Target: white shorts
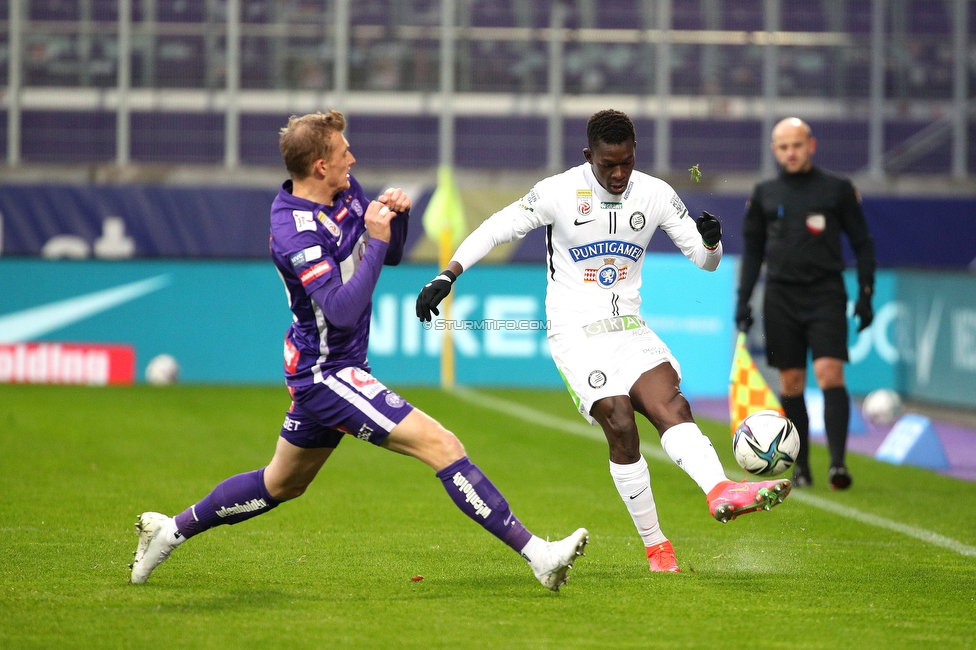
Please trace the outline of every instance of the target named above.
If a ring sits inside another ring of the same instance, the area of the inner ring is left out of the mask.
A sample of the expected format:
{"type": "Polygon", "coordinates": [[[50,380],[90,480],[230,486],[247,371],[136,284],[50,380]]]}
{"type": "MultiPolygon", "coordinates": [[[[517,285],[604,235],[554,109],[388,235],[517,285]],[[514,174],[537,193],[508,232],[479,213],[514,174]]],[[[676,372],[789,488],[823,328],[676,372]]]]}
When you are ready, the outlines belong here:
{"type": "Polygon", "coordinates": [[[551,355],[581,415],[593,426],[599,423],[589,415],[594,402],[606,397],[628,396],[633,385],[643,373],[665,362],[671,363],[680,381],[681,373],[679,364],[663,341],[637,316],[620,316],[599,321],[582,327],[552,331],[548,337],[551,355]]]}

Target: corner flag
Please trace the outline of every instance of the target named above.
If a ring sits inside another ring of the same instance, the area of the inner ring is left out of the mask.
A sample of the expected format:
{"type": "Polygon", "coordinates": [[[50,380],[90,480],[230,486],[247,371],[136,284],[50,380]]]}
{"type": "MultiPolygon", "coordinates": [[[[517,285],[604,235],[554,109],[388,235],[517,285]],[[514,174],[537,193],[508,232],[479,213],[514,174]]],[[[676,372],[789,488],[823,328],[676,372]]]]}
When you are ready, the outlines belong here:
{"type": "Polygon", "coordinates": [[[774,410],[784,413],[780,403],[757,368],[745,344],[746,336],[745,332],[739,332],[736,344],[729,383],[729,401],[731,430],[733,434],[739,423],[748,415],[759,410],[774,410]]]}
{"type": "MultiPolygon", "coordinates": [[[[426,236],[438,244],[439,268],[444,269],[449,264],[454,247],[462,241],[465,234],[466,225],[460,193],[455,184],[451,167],[444,165],[439,168],[437,186],[425,210],[422,220],[426,236]]],[[[452,389],[455,383],[454,351],[450,328],[442,329],[441,388],[452,389]]],[[[450,320],[452,296],[448,295],[440,305],[441,317],[445,320],[450,320]]]]}
{"type": "MultiPolygon", "coordinates": [[[[446,230],[449,234],[448,245],[458,246],[466,234],[466,224],[461,196],[453,177],[453,172],[450,166],[445,165],[438,168],[438,175],[437,186],[423,214],[422,221],[425,232],[430,241],[441,242],[446,230]]],[[[444,268],[450,260],[440,259],[440,264],[444,268]]]]}

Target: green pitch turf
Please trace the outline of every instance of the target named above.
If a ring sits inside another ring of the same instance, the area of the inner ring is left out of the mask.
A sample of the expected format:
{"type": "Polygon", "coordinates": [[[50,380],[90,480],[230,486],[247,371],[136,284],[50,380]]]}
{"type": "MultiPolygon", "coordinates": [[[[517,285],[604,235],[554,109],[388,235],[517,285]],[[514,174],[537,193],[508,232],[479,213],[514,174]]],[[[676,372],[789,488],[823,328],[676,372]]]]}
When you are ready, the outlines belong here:
{"type": "MultiPolygon", "coordinates": [[[[101,388],[0,386],[0,648],[393,648],[964,648],[976,646],[976,484],[850,456],[855,487],[844,494],[826,490],[824,450],[813,448],[816,485],[773,509],[722,525],[710,518],[700,489],[673,463],[660,457],[656,433],[642,425],[662,527],[675,546],[682,574],[650,574],[641,544],[608,474],[606,443],[587,437],[563,392],[482,391],[558,424],[572,423],[569,431],[484,408],[436,390],[404,389],[403,395],[459,434],[470,455],[504,493],[522,522],[540,536],[562,537],[582,525],[590,530],[590,545],[558,595],[539,586],[523,560],[456,510],[431,470],[417,461],[347,438],[305,495],[243,525],[220,527],[187,542],[140,587],[127,584],[136,514],[149,509],[175,514],[200,498],[227,476],[261,467],[269,460],[288,400],[283,388],[245,387],[101,388]]],[[[735,468],[726,425],[702,422],[731,474],[735,468]]]]}

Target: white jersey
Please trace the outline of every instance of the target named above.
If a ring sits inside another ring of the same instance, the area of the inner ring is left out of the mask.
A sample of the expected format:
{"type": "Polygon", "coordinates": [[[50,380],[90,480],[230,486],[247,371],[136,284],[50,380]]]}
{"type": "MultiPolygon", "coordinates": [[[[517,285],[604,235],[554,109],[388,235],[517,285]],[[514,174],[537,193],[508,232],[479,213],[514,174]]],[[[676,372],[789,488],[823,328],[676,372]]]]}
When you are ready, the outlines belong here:
{"type": "Polygon", "coordinates": [[[714,250],[706,249],[694,222],[682,201],[668,183],[638,171],[632,173],[628,187],[622,195],[611,194],[598,183],[588,162],[559,174],[542,180],[524,197],[492,215],[467,237],[452,258],[466,271],[497,245],[523,238],[533,228],[546,227],[548,287],[546,301],[547,316],[554,330],[588,325],[609,318],[640,314],[643,255],[657,227],[666,232],[685,256],[701,268],[710,271],[718,267],[722,254],[721,244],[714,250]]]}

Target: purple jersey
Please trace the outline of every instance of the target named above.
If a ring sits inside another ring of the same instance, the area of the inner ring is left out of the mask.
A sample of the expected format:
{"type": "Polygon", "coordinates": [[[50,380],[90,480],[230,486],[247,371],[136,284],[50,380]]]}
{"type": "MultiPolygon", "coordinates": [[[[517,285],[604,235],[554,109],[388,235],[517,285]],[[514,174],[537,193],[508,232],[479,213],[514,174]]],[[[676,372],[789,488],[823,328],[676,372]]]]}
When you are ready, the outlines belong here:
{"type": "MultiPolygon", "coordinates": [[[[323,374],[352,365],[369,370],[366,358],[370,326],[372,284],[367,288],[369,295],[361,295],[362,311],[351,326],[339,327],[327,318],[321,306],[311,295],[331,282],[345,284],[351,280],[365,256],[369,239],[363,218],[369,202],[358,182],[350,175],[350,187],[336,196],[332,206],[318,204],[292,195],[292,181],[285,181],[271,208],[271,255],[285,286],[294,321],[286,332],[284,346],[286,383],[293,388],[323,382],[323,374]]],[[[402,254],[409,213],[397,215],[391,223],[391,242],[385,253],[384,264],[397,264],[402,254]]]]}

